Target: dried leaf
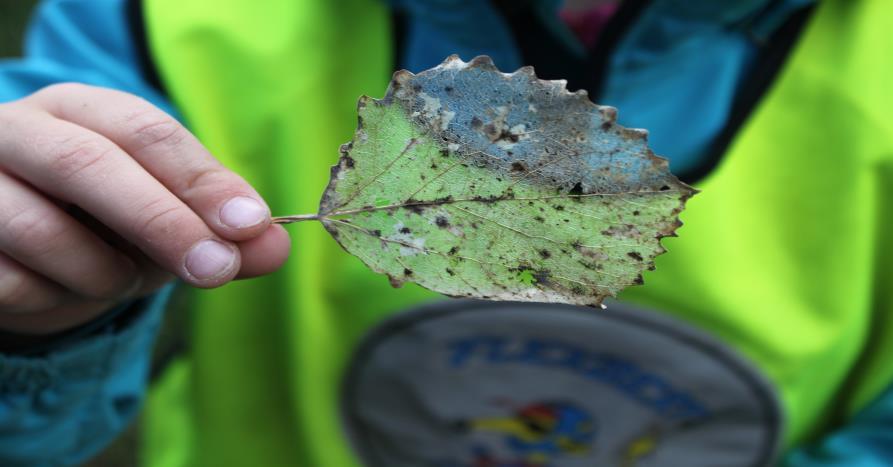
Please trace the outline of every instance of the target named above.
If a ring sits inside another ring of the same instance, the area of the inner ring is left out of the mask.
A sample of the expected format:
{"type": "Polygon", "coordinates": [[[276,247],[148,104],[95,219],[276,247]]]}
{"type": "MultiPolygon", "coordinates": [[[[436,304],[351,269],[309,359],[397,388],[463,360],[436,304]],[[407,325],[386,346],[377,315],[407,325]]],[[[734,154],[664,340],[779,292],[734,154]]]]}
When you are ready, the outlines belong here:
{"type": "Polygon", "coordinates": [[[478,57],[467,64],[454,55],[439,66],[416,75],[403,70],[396,73],[383,100],[362,97],[358,103],[359,126],[352,141],[341,148],[341,159],[334,168],[317,217],[345,250],[357,256],[373,270],[387,274],[395,287],[408,280],[450,296],[595,305],[629,285],[642,283],[641,271],[653,267],[653,259],[664,251],[659,239],[672,235],[681,224],[677,216],[694,190],[669,173],[667,161],[654,155],[646,146],[646,132],[615,124],[616,109],[590,103],[584,91],[567,93],[564,81],[538,80],[529,66],[509,75],[498,71],[488,57],[478,57]]]}

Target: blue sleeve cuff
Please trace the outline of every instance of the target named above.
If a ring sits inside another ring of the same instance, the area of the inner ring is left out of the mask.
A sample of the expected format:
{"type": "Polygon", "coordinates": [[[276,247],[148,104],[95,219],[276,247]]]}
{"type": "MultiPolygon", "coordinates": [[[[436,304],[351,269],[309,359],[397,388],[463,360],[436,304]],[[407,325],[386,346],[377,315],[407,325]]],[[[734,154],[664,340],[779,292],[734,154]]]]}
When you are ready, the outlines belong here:
{"type": "Polygon", "coordinates": [[[893,384],[880,397],[867,407],[846,425],[831,433],[817,442],[793,451],[782,464],[785,467],[880,467],[893,465],[893,384]]]}
{"type": "Polygon", "coordinates": [[[129,422],[138,410],[143,400],[149,372],[151,349],[162,320],[164,308],[173,286],[169,286],[145,302],[145,311],[125,328],[117,331],[110,328],[38,357],[0,355],[0,466],[15,466],[70,465],[83,462],[107,445],[129,422]]]}

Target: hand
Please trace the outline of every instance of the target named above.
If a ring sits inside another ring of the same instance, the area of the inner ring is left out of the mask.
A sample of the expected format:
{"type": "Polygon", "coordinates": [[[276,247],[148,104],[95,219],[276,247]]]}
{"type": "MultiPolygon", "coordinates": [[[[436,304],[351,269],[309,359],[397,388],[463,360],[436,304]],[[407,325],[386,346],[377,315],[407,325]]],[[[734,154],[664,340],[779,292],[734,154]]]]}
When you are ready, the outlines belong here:
{"type": "Polygon", "coordinates": [[[175,276],[194,286],[207,288],[220,286],[236,278],[253,277],[274,271],[285,261],[291,244],[283,228],[271,224],[269,209],[252,186],[217,162],[196,138],[174,119],[142,99],[123,92],[77,84],[61,84],[48,87],[21,100],[0,105],[0,329],[21,333],[42,334],[57,332],[85,322],[122,302],[154,292],[175,276]]]}

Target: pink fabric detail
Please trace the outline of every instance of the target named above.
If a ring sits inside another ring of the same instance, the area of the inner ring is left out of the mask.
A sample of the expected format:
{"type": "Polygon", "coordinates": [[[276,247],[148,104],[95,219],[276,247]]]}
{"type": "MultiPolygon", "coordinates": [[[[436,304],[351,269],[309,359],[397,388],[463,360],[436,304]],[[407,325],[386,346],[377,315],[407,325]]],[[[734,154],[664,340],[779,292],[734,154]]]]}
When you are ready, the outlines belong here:
{"type": "Polygon", "coordinates": [[[619,8],[619,0],[602,4],[586,10],[576,10],[564,9],[559,12],[559,16],[569,27],[588,50],[594,48],[603,29],[619,8]]]}

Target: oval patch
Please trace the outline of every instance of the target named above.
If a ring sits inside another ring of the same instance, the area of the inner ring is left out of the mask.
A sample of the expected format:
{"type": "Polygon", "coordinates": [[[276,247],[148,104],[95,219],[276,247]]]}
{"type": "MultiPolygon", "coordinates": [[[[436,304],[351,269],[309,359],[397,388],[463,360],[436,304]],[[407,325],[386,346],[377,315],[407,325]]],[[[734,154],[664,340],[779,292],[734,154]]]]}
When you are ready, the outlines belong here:
{"type": "Polygon", "coordinates": [[[779,405],[772,388],[754,368],[728,348],[702,332],[666,316],[613,303],[605,310],[558,305],[450,300],[400,314],[375,329],[358,349],[343,387],[343,410],[347,430],[363,461],[370,467],[564,467],[621,466],[749,467],[770,465],[777,451],[781,425],[779,405]]]}

